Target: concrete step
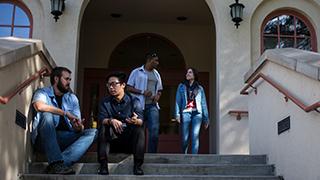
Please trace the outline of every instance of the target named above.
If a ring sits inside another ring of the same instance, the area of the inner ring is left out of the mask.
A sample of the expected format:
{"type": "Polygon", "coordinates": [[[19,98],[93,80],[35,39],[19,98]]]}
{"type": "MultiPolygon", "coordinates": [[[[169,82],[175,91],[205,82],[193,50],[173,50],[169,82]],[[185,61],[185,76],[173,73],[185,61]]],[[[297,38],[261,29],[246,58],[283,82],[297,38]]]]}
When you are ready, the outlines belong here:
{"type": "Polygon", "coordinates": [[[159,180],[172,180],[170,179],[179,180],[197,180],[201,179],[208,180],[280,180],[280,178],[275,176],[244,176],[216,175],[196,175],[198,176],[192,175],[146,175],[142,176],[126,175],[103,175],[105,176],[99,175],[49,175],[35,174],[25,174],[21,176],[21,179],[26,180],[105,180],[159,180]]]}
{"type": "MultiPolygon", "coordinates": [[[[116,153],[111,153],[109,156],[109,162],[112,163],[117,163],[122,161],[130,156],[130,154],[116,153]]],[[[88,152],[80,159],[79,163],[85,163],[87,162],[92,163],[97,162],[97,153],[95,152],[88,152]]],[[[46,156],[43,154],[37,153],[35,156],[34,162],[46,162],[47,160],[46,156]]]]}
{"type": "Polygon", "coordinates": [[[189,154],[146,154],[145,157],[145,162],[148,163],[162,163],[183,164],[189,163],[196,164],[266,164],[266,158],[267,160],[266,155],[227,155],[205,154],[199,154],[195,155],[189,154]]]}
{"type": "MultiPolygon", "coordinates": [[[[144,163],[143,167],[145,174],[150,175],[213,175],[270,175],[268,176],[274,175],[274,165],[248,164],[170,164],[148,163],[144,163]]],[[[109,163],[109,170],[110,174],[125,175],[132,175],[133,164],[126,162],[119,163],[109,163]]],[[[78,174],[96,174],[99,167],[99,163],[75,163],[74,168],[78,174]]],[[[33,163],[29,168],[29,173],[34,174],[38,173],[39,174],[44,173],[48,163],[33,163]]]]}
{"type": "MultiPolygon", "coordinates": [[[[36,162],[38,163],[32,163],[28,168],[28,174],[46,174],[46,169],[48,165],[48,163],[40,162],[36,162]]],[[[88,170],[90,169],[89,167],[91,167],[91,169],[90,171],[92,174],[96,174],[97,172],[98,166],[99,168],[98,164],[95,164],[94,167],[92,165],[85,163],[77,163],[72,166],[73,168],[76,172],[76,174],[80,174],[81,171],[86,170],[83,172],[89,172],[88,170]],[[92,169],[93,168],[95,169],[92,169]]],[[[116,167],[118,167],[119,164],[117,163],[110,163],[109,162],[108,167],[110,171],[110,172],[114,172],[116,167]]],[[[85,173],[87,174],[89,173],[85,173]]]]}
{"type": "MultiPolygon", "coordinates": [[[[186,154],[155,154],[145,153],[145,163],[156,163],[179,164],[184,164],[188,163],[199,164],[266,164],[266,155],[225,155],[203,154],[193,155],[189,154],[185,155],[186,154]]],[[[128,157],[132,159],[132,155],[124,154],[110,154],[109,161],[112,163],[117,163],[122,161],[128,157]]],[[[97,153],[91,152],[85,155],[80,161],[80,163],[93,163],[97,162],[97,153]]],[[[36,162],[45,162],[46,160],[45,155],[37,155],[36,162]]]]}
{"type": "MultiPolygon", "coordinates": [[[[69,179],[74,180],[78,179],[93,180],[110,179],[108,180],[145,179],[152,180],[175,179],[180,180],[207,179],[236,180],[234,179],[245,180],[258,180],[262,179],[271,180],[279,180],[279,177],[274,176],[274,165],[267,165],[267,159],[265,155],[222,155],[202,154],[198,155],[172,154],[145,154],[145,162],[143,166],[145,174],[144,176],[134,176],[132,171],[133,167],[133,156],[126,154],[111,154],[110,159],[109,168],[110,176],[103,176],[96,174],[100,164],[97,161],[96,153],[91,153],[86,154],[81,161],[82,163],[76,163],[73,167],[76,171],[76,175],[68,175],[64,176],[58,175],[48,175],[44,173],[48,163],[42,162],[36,162],[29,164],[27,173],[22,175],[22,179],[31,180],[43,179],[48,180],[62,180],[69,179]]],[[[38,156],[37,160],[41,160],[40,156],[38,156]]]]}
{"type": "MultiPolygon", "coordinates": [[[[272,165],[228,165],[206,164],[160,164],[144,163],[143,168],[145,174],[150,175],[274,175],[274,169],[272,165]]],[[[132,174],[133,164],[119,164],[118,167],[114,168],[114,172],[110,171],[111,174],[124,174],[128,175],[132,174]]],[[[87,164],[81,169],[80,174],[95,174],[99,168],[99,164],[87,164]]]]}

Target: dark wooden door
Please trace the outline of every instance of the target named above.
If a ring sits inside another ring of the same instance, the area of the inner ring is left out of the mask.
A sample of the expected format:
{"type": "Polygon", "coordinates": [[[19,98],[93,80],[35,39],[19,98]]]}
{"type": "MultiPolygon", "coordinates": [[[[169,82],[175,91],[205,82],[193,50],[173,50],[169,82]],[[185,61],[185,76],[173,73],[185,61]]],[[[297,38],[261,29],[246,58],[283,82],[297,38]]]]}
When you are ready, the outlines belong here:
{"type": "MultiPolygon", "coordinates": [[[[175,98],[176,90],[178,85],[182,80],[184,76],[185,71],[161,70],[160,73],[162,78],[164,89],[161,98],[159,102],[161,108],[160,111],[160,129],[159,140],[158,153],[181,153],[180,127],[178,123],[172,121],[173,116],[174,112],[175,98]]],[[[82,105],[83,115],[87,120],[85,124],[86,127],[92,127],[92,121],[97,119],[98,108],[99,102],[106,94],[106,76],[111,70],[105,69],[85,69],[84,73],[83,101],[82,105]]],[[[201,129],[200,138],[200,146],[199,153],[209,153],[209,130],[201,129]]],[[[209,98],[209,73],[205,72],[199,72],[199,78],[206,92],[207,102],[209,98]]],[[[129,76],[131,69],[112,69],[111,71],[119,70],[123,71],[129,76]]]]}

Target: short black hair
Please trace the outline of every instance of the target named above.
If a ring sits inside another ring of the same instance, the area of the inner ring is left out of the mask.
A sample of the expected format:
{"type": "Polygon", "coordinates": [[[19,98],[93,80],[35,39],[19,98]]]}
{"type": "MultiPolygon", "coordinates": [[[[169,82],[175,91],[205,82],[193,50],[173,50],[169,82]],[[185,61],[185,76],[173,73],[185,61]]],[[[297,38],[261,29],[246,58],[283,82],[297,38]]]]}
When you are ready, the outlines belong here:
{"type": "Polygon", "coordinates": [[[115,77],[118,78],[119,82],[122,84],[126,82],[126,74],[123,72],[119,71],[116,71],[109,73],[106,79],[108,82],[111,77],[115,77]]]}
{"type": "Polygon", "coordinates": [[[152,50],[148,52],[147,52],[145,56],[145,60],[147,61],[155,57],[159,57],[157,51],[153,50],[152,50]]]}
{"type": "Polygon", "coordinates": [[[69,68],[63,67],[57,67],[53,68],[51,73],[50,76],[50,81],[51,85],[54,85],[54,79],[55,77],[59,77],[59,79],[62,75],[62,72],[65,71],[71,74],[72,73],[71,70],[67,69],[69,68]]]}

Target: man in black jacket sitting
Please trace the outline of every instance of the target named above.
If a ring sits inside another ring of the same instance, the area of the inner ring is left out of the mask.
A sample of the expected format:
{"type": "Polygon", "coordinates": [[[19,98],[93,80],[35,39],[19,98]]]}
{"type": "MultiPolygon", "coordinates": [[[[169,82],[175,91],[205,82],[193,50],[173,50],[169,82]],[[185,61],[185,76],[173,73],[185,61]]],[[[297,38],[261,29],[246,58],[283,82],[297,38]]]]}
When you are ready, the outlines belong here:
{"type": "Polygon", "coordinates": [[[104,98],[100,105],[98,118],[100,123],[98,145],[98,160],[100,164],[99,174],[109,174],[108,169],[108,158],[110,147],[117,152],[133,153],[134,157],[134,164],[133,173],[136,175],[143,175],[142,165],[144,160],[145,140],[145,136],[143,126],[143,111],[138,99],[133,97],[130,95],[125,93],[126,84],[125,83],[126,74],[119,72],[108,74],[107,81],[107,86],[110,96],[104,98]]]}

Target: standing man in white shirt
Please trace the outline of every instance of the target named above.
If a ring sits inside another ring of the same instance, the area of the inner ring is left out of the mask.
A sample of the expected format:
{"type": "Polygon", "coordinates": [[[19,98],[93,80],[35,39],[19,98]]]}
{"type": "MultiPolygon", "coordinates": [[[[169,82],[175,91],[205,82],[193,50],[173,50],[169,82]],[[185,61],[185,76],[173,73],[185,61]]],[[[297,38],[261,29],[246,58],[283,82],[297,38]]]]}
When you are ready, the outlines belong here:
{"type": "Polygon", "coordinates": [[[148,130],[148,153],[157,153],[159,134],[159,106],[158,102],[160,98],[163,88],[161,79],[160,75],[156,69],[159,64],[159,59],[158,55],[154,52],[148,52],[145,57],[146,63],[142,66],[133,70],[130,75],[127,84],[127,90],[134,96],[138,98],[144,110],[144,119],[146,123],[146,126],[148,130]]]}

